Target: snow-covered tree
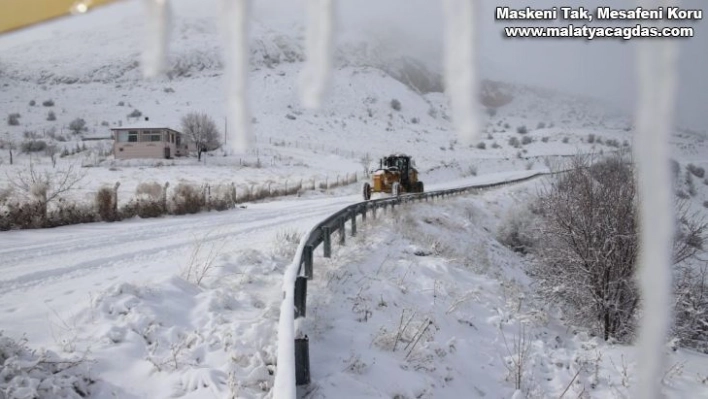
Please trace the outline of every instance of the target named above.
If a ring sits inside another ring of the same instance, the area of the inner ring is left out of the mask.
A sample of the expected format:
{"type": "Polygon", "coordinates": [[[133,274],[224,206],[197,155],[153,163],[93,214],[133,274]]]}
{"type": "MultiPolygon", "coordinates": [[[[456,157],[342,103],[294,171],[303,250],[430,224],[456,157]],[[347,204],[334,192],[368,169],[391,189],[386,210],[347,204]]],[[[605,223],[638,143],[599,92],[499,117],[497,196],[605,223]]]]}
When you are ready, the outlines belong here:
{"type": "MultiPolygon", "coordinates": [[[[574,322],[593,328],[605,339],[630,339],[634,337],[641,299],[636,280],[638,265],[639,243],[638,190],[633,166],[617,155],[592,164],[588,157],[577,157],[574,162],[574,168],[544,189],[540,196],[538,208],[544,220],[539,229],[539,241],[545,243],[537,249],[539,261],[534,268],[534,274],[538,280],[541,295],[554,300],[567,310],[574,322]]],[[[673,262],[677,266],[701,250],[706,226],[679,209],[679,224],[673,251],[673,262]]]]}
{"type": "Polygon", "coordinates": [[[215,122],[210,116],[205,113],[195,112],[191,112],[183,117],[181,121],[182,132],[187,135],[188,139],[196,146],[199,161],[203,152],[208,151],[213,151],[221,146],[220,135],[215,122]]]}

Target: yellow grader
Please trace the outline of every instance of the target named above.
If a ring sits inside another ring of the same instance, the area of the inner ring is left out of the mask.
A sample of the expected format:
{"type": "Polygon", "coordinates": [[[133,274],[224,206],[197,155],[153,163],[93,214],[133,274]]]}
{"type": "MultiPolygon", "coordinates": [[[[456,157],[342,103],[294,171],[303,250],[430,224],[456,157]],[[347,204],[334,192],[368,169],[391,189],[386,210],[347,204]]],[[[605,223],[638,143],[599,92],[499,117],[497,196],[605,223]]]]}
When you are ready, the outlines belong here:
{"type": "Polygon", "coordinates": [[[393,154],[380,159],[379,164],[379,168],[372,173],[372,183],[366,182],[363,185],[363,197],[365,201],[370,200],[372,193],[386,193],[394,196],[398,196],[404,193],[420,193],[424,192],[424,183],[418,179],[418,171],[413,167],[410,156],[402,154],[393,154]]]}

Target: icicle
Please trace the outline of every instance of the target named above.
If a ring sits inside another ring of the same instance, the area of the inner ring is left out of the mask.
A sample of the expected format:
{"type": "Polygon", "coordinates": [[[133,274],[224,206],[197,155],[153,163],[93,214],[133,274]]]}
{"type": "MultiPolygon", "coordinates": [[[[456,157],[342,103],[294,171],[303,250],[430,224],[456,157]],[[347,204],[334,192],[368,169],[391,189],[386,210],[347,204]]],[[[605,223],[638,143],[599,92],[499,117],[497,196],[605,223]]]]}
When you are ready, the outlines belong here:
{"type": "MultiPolygon", "coordinates": [[[[638,276],[644,306],[639,335],[639,378],[636,397],[649,399],[661,397],[661,382],[665,364],[664,347],[671,316],[670,300],[672,276],[671,271],[674,224],[669,156],[669,140],[673,123],[677,77],[676,73],[677,49],[675,39],[637,40],[638,90],[637,131],[635,154],[637,160],[640,203],[640,253],[638,259],[638,276]]],[[[646,9],[672,5],[674,0],[640,0],[638,4],[646,9]]]]}
{"type": "Polygon", "coordinates": [[[331,72],[333,45],[333,27],[334,23],[333,8],[333,0],[307,0],[306,62],[300,78],[300,87],[303,105],[308,108],[319,108],[327,88],[331,72]]]}
{"type": "Polygon", "coordinates": [[[474,19],[474,0],[445,0],[444,6],[445,10],[445,83],[447,93],[450,99],[453,122],[457,131],[462,144],[473,144],[479,133],[478,104],[477,100],[479,91],[476,70],[475,49],[476,45],[474,19]]]}
{"type": "Polygon", "coordinates": [[[170,10],[168,0],[145,0],[145,4],[147,12],[147,22],[146,43],[143,54],[143,73],[146,78],[156,77],[165,70],[169,30],[169,26],[170,10]]]}
{"type": "Polygon", "coordinates": [[[250,147],[252,139],[250,130],[251,126],[250,112],[247,99],[249,58],[248,35],[248,20],[250,8],[250,0],[222,0],[222,29],[225,35],[225,73],[227,89],[227,112],[229,123],[228,135],[226,140],[227,150],[237,153],[243,153],[250,147]]]}

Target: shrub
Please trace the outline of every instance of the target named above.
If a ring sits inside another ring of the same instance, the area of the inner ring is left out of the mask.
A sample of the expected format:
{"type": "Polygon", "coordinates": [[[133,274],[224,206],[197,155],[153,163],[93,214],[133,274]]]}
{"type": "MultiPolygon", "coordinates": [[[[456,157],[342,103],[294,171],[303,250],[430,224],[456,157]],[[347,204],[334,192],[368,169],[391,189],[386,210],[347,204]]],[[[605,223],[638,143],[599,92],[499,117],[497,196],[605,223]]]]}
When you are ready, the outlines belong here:
{"type": "Polygon", "coordinates": [[[567,144],[569,142],[569,138],[568,137],[564,137],[562,140],[563,143],[567,144]]]}
{"type": "Polygon", "coordinates": [[[172,209],[173,213],[178,215],[189,214],[193,214],[201,211],[205,206],[205,199],[203,193],[198,189],[191,185],[180,183],[175,187],[172,199],[172,209]]]}
{"type": "Polygon", "coordinates": [[[125,105],[124,101],[119,101],[117,105],[122,107],[123,106],[125,105]]]}
{"type": "Polygon", "coordinates": [[[46,118],[47,121],[54,121],[56,120],[56,116],[54,112],[53,111],[49,111],[46,118]]]}
{"type": "Polygon", "coordinates": [[[411,120],[411,123],[416,124],[420,123],[419,122],[419,118],[415,117],[414,116],[411,120]]]}
{"type": "Polygon", "coordinates": [[[47,149],[47,145],[46,141],[42,140],[29,140],[21,143],[20,149],[24,153],[31,153],[44,151],[47,149]]]}
{"type": "Polygon", "coordinates": [[[127,115],[128,118],[138,118],[142,116],[142,112],[136,109],[135,108],[132,112],[127,115]]]}
{"type": "Polygon", "coordinates": [[[396,111],[401,111],[401,105],[400,101],[396,99],[392,99],[390,103],[391,108],[395,110],[396,111]]]}
{"type": "Polygon", "coordinates": [[[501,148],[501,146],[496,142],[495,142],[490,146],[495,149],[501,148]]]}
{"type": "Polygon", "coordinates": [[[94,207],[89,204],[81,204],[60,199],[54,209],[48,212],[45,227],[55,227],[71,225],[83,223],[90,223],[96,221],[96,213],[94,207]]]}
{"type": "Polygon", "coordinates": [[[492,117],[496,116],[497,112],[498,111],[494,108],[486,108],[486,113],[491,117],[492,117]]]}
{"type": "Polygon", "coordinates": [[[620,147],[620,144],[618,140],[614,139],[609,139],[605,141],[605,144],[608,146],[618,148],[620,147]]]}
{"type": "Polygon", "coordinates": [[[21,123],[19,122],[20,114],[18,113],[12,113],[8,115],[8,125],[13,126],[17,126],[21,123]]]}
{"type": "Polygon", "coordinates": [[[514,136],[510,138],[508,142],[509,145],[515,148],[517,148],[520,146],[520,142],[518,138],[514,136]]]}
{"type": "Polygon", "coordinates": [[[591,144],[595,142],[596,138],[595,134],[589,134],[587,140],[587,142],[591,144]]]}
{"type": "Polygon", "coordinates": [[[537,222],[536,217],[526,208],[522,208],[521,210],[509,212],[501,224],[497,233],[497,237],[498,241],[511,250],[523,254],[527,254],[535,244],[536,240],[533,229],[537,222]]]}
{"type": "Polygon", "coordinates": [[[163,186],[156,182],[141,182],[136,188],[135,193],[137,197],[143,196],[148,198],[146,199],[157,201],[163,198],[163,186]]]}
{"type": "Polygon", "coordinates": [[[532,143],[533,141],[533,139],[529,136],[524,136],[521,141],[521,142],[522,145],[526,145],[532,143]]]}
{"type": "Polygon", "coordinates": [[[517,127],[517,133],[521,134],[525,134],[528,133],[528,130],[526,126],[521,126],[517,127]]]}
{"type": "Polygon", "coordinates": [[[703,167],[697,167],[697,166],[693,164],[689,164],[685,167],[690,173],[697,177],[702,179],[705,175],[705,171],[703,167]]]}
{"type": "Polygon", "coordinates": [[[96,194],[95,200],[97,212],[101,220],[110,222],[115,221],[118,219],[117,205],[115,199],[115,189],[108,187],[101,187],[96,194]]]}
{"type": "Polygon", "coordinates": [[[545,136],[546,137],[542,137],[541,141],[544,143],[547,143],[549,141],[549,137],[545,136]]]}
{"type": "Polygon", "coordinates": [[[86,130],[87,130],[86,123],[85,119],[79,118],[75,118],[69,125],[69,130],[73,132],[71,133],[78,134],[86,130]]]}
{"type": "Polygon", "coordinates": [[[539,122],[537,126],[537,129],[544,129],[546,126],[547,125],[543,122],[539,122]]]}
{"type": "Polygon", "coordinates": [[[36,105],[36,101],[34,100],[32,100],[29,102],[29,106],[34,106],[36,105]]]}
{"type": "Polygon", "coordinates": [[[478,149],[479,149],[483,150],[486,149],[486,145],[485,142],[481,142],[476,145],[477,150],[478,149]]]}
{"type": "Polygon", "coordinates": [[[53,100],[47,100],[43,102],[42,105],[46,107],[51,107],[55,105],[53,100]]]}

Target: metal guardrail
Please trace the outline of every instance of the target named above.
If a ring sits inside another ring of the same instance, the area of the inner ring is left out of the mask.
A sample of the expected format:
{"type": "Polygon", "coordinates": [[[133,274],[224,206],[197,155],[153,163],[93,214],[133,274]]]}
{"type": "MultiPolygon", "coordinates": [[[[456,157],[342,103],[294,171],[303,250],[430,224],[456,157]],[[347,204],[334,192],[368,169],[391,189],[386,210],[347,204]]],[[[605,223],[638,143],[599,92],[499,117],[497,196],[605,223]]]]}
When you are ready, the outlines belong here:
{"type": "MultiPolygon", "coordinates": [[[[339,233],[337,238],[340,245],[345,245],[348,223],[350,235],[354,237],[357,233],[357,217],[364,223],[369,212],[374,219],[379,209],[386,211],[389,207],[393,210],[397,206],[417,201],[427,201],[500,186],[527,181],[545,175],[556,174],[551,172],[538,172],[528,176],[498,182],[472,185],[456,188],[420,193],[405,194],[397,197],[384,198],[360,202],[346,207],[330,216],[312,228],[308,235],[302,238],[292,266],[296,267],[293,290],[291,293],[294,310],[293,320],[281,315],[280,328],[286,327],[292,320],[293,328],[294,347],[280,349],[278,359],[278,369],[285,371],[294,368],[294,382],[296,386],[306,385],[310,383],[309,344],[308,336],[298,329],[299,320],[306,318],[307,304],[307,281],[314,278],[314,252],[321,244],[323,248],[323,256],[330,259],[332,252],[332,237],[334,233],[339,233]],[[291,348],[294,352],[294,358],[287,352],[291,348]],[[281,363],[293,362],[292,367],[281,363]]],[[[291,385],[293,378],[281,378],[280,384],[276,374],[276,399],[278,385],[291,385]]],[[[285,310],[289,308],[288,288],[285,286],[284,305],[281,309],[285,310]]],[[[290,390],[294,393],[294,387],[290,390]]],[[[286,275],[286,285],[288,280],[286,275]]]]}

